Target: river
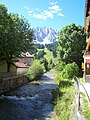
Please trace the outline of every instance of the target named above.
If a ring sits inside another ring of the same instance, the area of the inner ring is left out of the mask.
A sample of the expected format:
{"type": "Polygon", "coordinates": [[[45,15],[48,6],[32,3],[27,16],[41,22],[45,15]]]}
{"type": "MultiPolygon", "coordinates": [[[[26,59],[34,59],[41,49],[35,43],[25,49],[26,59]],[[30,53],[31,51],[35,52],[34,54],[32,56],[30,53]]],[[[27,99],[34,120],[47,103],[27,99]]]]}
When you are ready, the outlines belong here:
{"type": "Polygon", "coordinates": [[[49,71],[43,75],[40,81],[34,81],[26,84],[12,91],[5,95],[0,96],[0,120],[56,120],[55,117],[53,110],[53,105],[51,104],[52,90],[54,90],[56,88],[55,79],[53,74],[52,71],[49,71]]]}

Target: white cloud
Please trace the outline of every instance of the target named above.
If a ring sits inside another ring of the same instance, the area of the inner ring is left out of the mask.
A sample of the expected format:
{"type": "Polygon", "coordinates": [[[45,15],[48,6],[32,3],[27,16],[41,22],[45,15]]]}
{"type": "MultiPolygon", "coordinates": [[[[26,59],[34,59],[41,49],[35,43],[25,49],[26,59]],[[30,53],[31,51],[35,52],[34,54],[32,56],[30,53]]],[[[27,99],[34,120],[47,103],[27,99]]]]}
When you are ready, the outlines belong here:
{"type": "Polygon", "coordinates": [[[60,5],[54,5],[48,8],[53,14],[54,14],[58,16],[63,16],[65,15],[61,13],[62,9],[58,6],[60,5]]]}
{"type": "Polygon", "coordinates": [[[24,6],[24,8],[28,11],[28,15],[35,18],[43,20],[45,20],[49,18],[52,19],[55,17],[53,16],[64,16],[61,12],[62,10],[58,4],[57,6],[57,2],[50,2],[50,5],[52,5],[45,10],[41,11],[39,8],[33,9],[30,10],[27,6],[24,6]]]}
{"type": "Polygon", "coordinates": [[[27,10],[28,10],[30,9],[26,6],[23,7],[27,10]]]}
{"type": "Polygon", "coordinates": [[[33,17],[35,13],[35,12],[39,10],[37,7],[36,9],[28,10],[28,15],[33,17]]]}
{"type": "Polygon", "coordinates": [[[39,10],[37,7],[36,9],[28,10],[28,13],[34,13],[34,12],[39,10]]]}
{"type": "Polygon", "coordinates": [[[50,7],[47,9],[52,10],[57,12],[61,11],[60,7],[57,5],[55,5],[50,7]]]}
{"type": "Polygon", "coordinates": [[[33,10],[30,11],[29,9],[28,14],[32,14],[33,12],[33,10]]]}
{"type": "Polygon", "coordinates": [[[52,1],[51,0],[50,5],[55,5],[59,2],[54,2],[52,1]]]}
{"type": "Polygon", "coordinates": [[[39,13],[35,14],[37,13],[32,14],[32,17],[39,19],[45,19],[49,18],[53,19],[53,15],[50,11],[44,10],[43,12],[39,13]]]}
{"type": "Polygon", "coordinates": [[[53,13],[47,10],[46,10],[42,13],[48,18],[54,19],[53,18],[53,13]]]}
{"type": "Polygon", "coordinates": [[[35,14],[35,13],[31,16],[38,19],[44,19],[44,16],[41,14],[35,14]]]}
{"type": "Polygon", "coordinates": [[[56,15],[64,17],[63,16],[65,15],[59,12],[59,13],[56,15]]]}

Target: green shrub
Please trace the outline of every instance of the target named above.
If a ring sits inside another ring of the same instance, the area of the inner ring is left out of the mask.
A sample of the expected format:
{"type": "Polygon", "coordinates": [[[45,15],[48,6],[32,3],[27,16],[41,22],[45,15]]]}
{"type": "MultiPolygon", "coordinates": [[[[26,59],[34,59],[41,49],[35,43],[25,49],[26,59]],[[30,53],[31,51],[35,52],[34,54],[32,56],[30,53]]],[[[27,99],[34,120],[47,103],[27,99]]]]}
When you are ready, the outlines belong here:
{"type": "Polygon", "coordinates": [[[61,75],[61,73],[58,73],[56,76],[56,82],[59,83],[63,78],[61,75]]]}
{"type": "Polygon", "coordinates": [[[66,64],[63,62],[61,62],[55,67],[58,72],[60,72],[64,69],[66,64]]]}
{"type": "Polygon", "coordinates": [[[73,75],[79,76],[79,69],[78,65],[74,62],[73,63],[67,64],[63,70],[60,74],[63,78],[70,79],[74,78],[73,77],[73,75]]]}
{"type": "Polygon", "coordinates": [[[39,79],[44,72],[44,66],[41,64],[40,63],[38,60],[35,60],[32,65],[29,69],[28,74],[30,80],[34,80],[35,78],[35,80],[39,79]]]}

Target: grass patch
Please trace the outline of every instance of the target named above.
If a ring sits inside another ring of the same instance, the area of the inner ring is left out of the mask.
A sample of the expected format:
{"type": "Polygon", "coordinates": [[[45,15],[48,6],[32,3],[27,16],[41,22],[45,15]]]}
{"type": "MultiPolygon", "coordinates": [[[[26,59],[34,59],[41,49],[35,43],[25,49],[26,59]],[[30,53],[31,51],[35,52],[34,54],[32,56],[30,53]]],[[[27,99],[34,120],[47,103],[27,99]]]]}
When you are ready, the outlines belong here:
{"type": "Polygon", "coordinates": [[[66,65],[62,62],[60,62],[55,68],[55,70],[53,70],[55,74],[56,80],[56,81],[58,84],[58,85],[57,89],[53,91],[53,96],[52,101],[54,105],[54,112],[55,110],[57,117],[58,115],[58,120],[69,120],[71,118],[72,120],[76,119],[76,107],[77,107],[76,103],[75,99],[76,100],[74,85],[73,81],[72,78],[73,80],[73,75],[79,75],[79,68],[77,64],[75,63],[66,64],[66,65]]]}
{"type": "Polygon", "coordinates": [[[85,120],[90,120],[90,107],[88,102],[84,93],[81,93],[82,97],[83,107],[80,108],[81,114],[84,116],[85,120]]]}
{"type": "Polygon", "coordinates": [[[57,115],[59,120],[69,120],[70,112],[71,112],[72,104],[74,96],[74,88],[71,80],[65,79],[61,78],[63,79],[59,79],[59,84],[57,88],[56,87],[56,91],[55,89],[52,94],[53,94],[52,103],[53,101],[54,106],[54,110],[56,114],[57,115]]]}
{"type": "Polygon", "coordinates": [[[84,78],[80,78],[80,81],[83,83],[85,83],[85,79],[84,78]]]}

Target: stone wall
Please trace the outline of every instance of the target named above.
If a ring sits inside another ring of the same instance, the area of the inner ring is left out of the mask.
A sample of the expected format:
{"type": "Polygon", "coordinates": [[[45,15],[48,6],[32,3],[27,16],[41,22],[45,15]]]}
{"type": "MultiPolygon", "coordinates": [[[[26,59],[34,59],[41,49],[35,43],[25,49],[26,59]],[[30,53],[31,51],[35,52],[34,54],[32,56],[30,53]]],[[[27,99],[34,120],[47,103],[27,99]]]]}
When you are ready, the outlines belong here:
{"type": "Polygon", "coordinates": [[[4,80],[0,81],[0,95],[1,95],[9,91],[22,85],[28,82],[28,77],[26,75],[22,75],[20,76],[16,76],[8,78],[7,78],[4,80]]]}

